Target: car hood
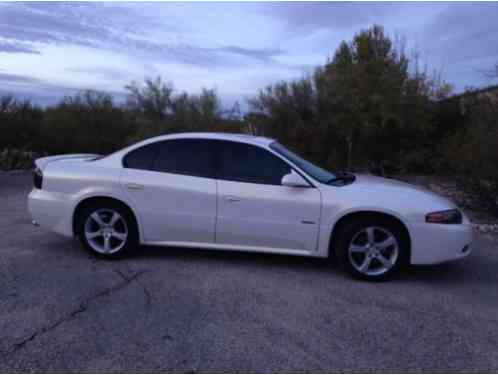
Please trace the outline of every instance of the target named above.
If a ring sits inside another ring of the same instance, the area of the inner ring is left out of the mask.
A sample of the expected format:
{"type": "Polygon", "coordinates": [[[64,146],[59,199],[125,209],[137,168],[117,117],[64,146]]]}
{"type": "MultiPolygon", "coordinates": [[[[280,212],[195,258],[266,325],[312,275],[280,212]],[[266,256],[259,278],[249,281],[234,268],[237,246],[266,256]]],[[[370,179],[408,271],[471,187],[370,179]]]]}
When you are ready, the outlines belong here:
{"type": "Polygon", "coordinates": [[[355,174],[356,178],[355,182],[358,187],[372,189],[392,189],[404,191],[413,191],[431,193],[429,190],[423,187],[411,184],[397,180],[370,175],[364,174],[355,174]]]}
{"type": "Polygon", "coordinates": [[[417,204],[422,204],[426,202],[430,204],[435,204],[449,208],[456,208],[455,204],[449,200],[423,187],[414,185],[400,181],[371,175],[361,174],[355,174],[355,182],[343,187],[353,192],[360,194],[368,194],[371,200],[374,193],[376,198],[386,200],[398,200],[414,202],[417,204]]]}

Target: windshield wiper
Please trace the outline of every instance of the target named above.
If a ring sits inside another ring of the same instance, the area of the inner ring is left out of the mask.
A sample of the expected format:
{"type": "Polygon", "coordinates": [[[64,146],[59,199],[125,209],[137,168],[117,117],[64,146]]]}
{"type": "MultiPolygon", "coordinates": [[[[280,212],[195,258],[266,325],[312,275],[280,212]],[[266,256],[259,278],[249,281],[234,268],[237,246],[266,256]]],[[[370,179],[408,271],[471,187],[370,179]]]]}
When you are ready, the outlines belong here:
{"type": "Polygon", "coordinates": [[[356,177],[352,173],[341,171],[340,171],[336,173],[335,177],[327,181],[326,184],[330,184],[336,182],[343,181],[347,182],[348,181],[354,181],[356,177]]]}

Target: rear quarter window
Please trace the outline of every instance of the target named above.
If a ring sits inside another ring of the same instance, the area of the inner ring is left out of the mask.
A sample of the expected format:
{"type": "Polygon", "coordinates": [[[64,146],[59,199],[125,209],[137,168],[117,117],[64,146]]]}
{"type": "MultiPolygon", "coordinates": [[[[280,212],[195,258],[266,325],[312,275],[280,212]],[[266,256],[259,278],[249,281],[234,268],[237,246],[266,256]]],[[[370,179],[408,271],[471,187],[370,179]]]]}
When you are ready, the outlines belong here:
{"type": "Polygon", "coordinates": [[[123,166],[126,168],[146,170],[151,170],[159,148],[157,143],[153,143],[145,146],[143,146],[129,152],[123,159],[123,166]]]}

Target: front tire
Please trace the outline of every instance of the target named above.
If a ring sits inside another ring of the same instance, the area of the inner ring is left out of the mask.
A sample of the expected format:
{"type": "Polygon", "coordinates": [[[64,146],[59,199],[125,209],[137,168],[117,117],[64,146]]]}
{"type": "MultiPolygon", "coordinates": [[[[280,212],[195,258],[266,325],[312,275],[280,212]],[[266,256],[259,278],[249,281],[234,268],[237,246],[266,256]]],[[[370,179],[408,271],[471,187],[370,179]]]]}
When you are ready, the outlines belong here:
{"type": "Polygon", "coordinates": [[[387,279],[397,273],[408,261],[408,248],[406,239],[404,238],[403,231],[399,224],[395,222],[384,218],[374,217],[364,217],[349,221],[340,228],[335,245],[337,257],[342,268],[353,276],[357,278],[369,281],[379,281],[387,279]]]}
{"type": "Polygon", "coordinates": [[[80,239],[84,247],[92,254],[99,257],[111,259],[120,258],[134,250],[138,245],[138,235],[135,222],[131,214],[122,206],[113,202],[95,202],[83,208],[78,219],[78,231],[80,239]]]}

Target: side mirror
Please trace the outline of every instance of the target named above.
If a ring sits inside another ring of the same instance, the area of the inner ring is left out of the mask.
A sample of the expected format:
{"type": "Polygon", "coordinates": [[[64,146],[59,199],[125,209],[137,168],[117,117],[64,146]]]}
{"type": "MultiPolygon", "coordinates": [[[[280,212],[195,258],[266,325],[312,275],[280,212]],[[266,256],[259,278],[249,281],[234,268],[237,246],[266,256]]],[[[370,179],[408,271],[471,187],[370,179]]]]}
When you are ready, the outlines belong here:
{"type": "Polygon", "coordinates": [[[308,182],[306,180],[293,170],[290,171],[292,172],[288,174],[283,176],[281,183],[283,186],[294,187],[308,187],[310,186],[308,182]]]}

